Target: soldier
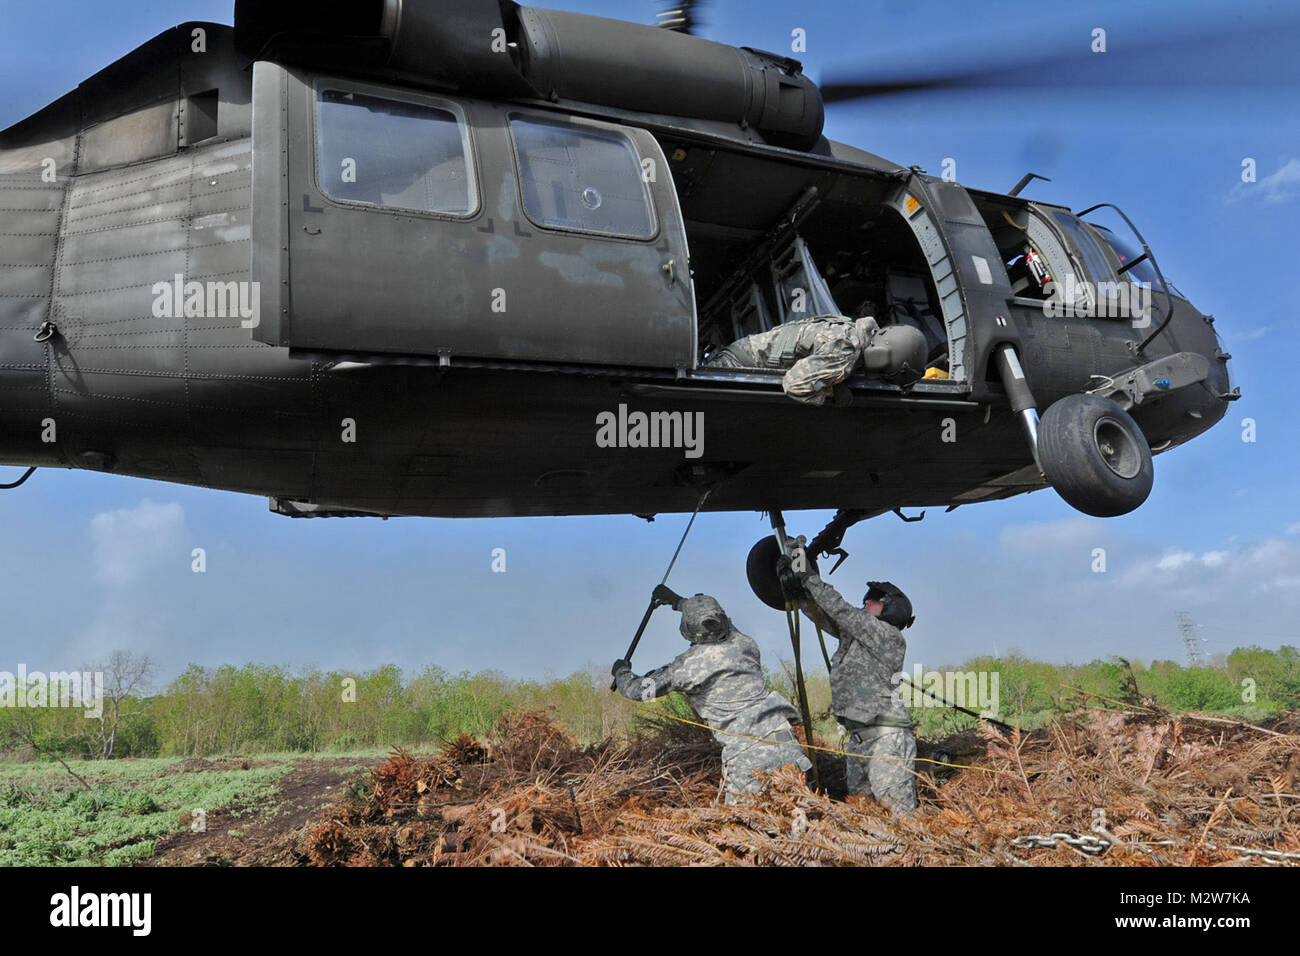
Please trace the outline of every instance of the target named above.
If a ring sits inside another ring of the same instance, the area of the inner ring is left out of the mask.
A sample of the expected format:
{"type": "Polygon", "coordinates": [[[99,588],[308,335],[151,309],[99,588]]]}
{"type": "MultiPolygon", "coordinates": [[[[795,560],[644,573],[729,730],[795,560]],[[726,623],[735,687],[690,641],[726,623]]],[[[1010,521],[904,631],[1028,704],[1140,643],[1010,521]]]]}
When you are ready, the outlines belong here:
{"type": "Polygon", "coordinates": [[[846,768],[847,791],[875,797],[901,815],[918,807],[914,767],[916,744],[908,714],[895,691],[895,675],[902,673],[907,644],[901,631],[914,622],[911,603],[901,590],[889,582],[870,582],[861,608],[852,605],[804,563],[803,570],[794,570],[787,556],[778,560],[778,572],[789,593],[804,593],[815,607],[804,610],[840,642],[831,662],[830,680],[833,711],[849,735],[845,748],[849,755],[846,768]]]}
{"type": "Polygon", "coordinates": [[[711,358],[707,365],[719,368],[770,368],[787,369],[783,378],[783,389],[790,398],[806,404],[821,405],[834,394],[834,388],[849,375],[877,327],[873,317],[853,320],[843,316],[820,316],[788,322],[766,332],[748,336],[731,344],[711,358]]]}
{"type": "Polygon", "coordinates": [[[872,316],[855,320],[835,314],[787,322],[770,330],[742,338],[713,355],[706,364],[714,368],[786,369],[782,387],[789,397],[804,404],[821,405],[831,396],[836,404],[851,404],[852,397],[846,388],[839,388],[862,357],[868,375],[906,385],[921,377],[926,368],[927,346],[923,332],[909,326],[893,325],[880,328],[872,316]]]}
{"type": "Polygon", "coordinates": [[[692,646],[668,664],[637,678],[627,660],[617,660],[611,669],[620,693],[629,699],[647,701],[674,691],[682,692],[703,723],[713,728],[715,739],[722,745],[723,781],[727,803],[734,803],[739,794],[758,792],[764,785],[752,775],[755,770],[771,771],[791,763],[806,771],[812,767],[790,729],[797,712],[783,696],[768,691],[761,667],[759,650],[754,640],[736,629],[714,597],[701,594],[685,599],[662,584],[655,589],[654,599],[681,612],[680,632],[692,646]]]}

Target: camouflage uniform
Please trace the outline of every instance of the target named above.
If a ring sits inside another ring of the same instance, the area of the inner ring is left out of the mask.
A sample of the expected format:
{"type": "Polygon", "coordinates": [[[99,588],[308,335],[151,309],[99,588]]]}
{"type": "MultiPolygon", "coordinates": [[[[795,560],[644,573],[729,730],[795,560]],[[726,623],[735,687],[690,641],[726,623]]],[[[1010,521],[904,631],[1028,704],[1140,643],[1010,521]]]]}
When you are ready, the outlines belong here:
{"type": "Polygon", "coordinates": [[[681,634],[693,645],[670,663],[638,678],[627,666],[615,675],[618,691],[632,700],[649,700],[673,691],[682,692],[702,722],[714,729],[714,737],[722,745],[723,779],[727,803],[733,803],[739,794],[757,792],[764,785],[752,775],[754,770],[772,771],[790,763],[806,771],[812,766],[792,733],[790,722],[798,714],[783,696],[768,691],[761,667],[759,650],[753,639],[734,628],[714,598],[698,594],[681,602],[681,634]],[[725,623],[720,633],[707,633],[702,623],[710,617],[725,623]]]}
{"type": "Polygon", "coordinates": [[[872,317],[853,320],[843,316],[823,316],[788,322],[769,331],[752,335],[733,343],[712,358],[709,367],[728,368],[788,369],[783,378],[783,389],[790,398],[807,404],[822,405],[832,393],[833,387],[846,379],[861,356],[877,326],[872,317]]]}
{"type": "Polygon", "coordinates": [[[907,712],[895,691],[894,675],[902,673],[907,644],[899,628],[844,600],[838,592],[813,572],[803,577],[803,588],[821,613],[816,620],[840,642],[833,656],[830,677],[832,709],[849,734],[845,751],[871,758],[847,757],[846,775],[849,792],[874,796],[901,814],[918,806],[913,766],[916,755],[916,742],[907,712]]]}

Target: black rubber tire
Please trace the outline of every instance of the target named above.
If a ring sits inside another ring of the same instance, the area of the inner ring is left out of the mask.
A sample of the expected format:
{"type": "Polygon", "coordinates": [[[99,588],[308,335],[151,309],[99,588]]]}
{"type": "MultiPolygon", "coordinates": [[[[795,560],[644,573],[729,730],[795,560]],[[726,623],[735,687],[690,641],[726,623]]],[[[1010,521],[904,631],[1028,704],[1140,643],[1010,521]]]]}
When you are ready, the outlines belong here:
{"type": "Polygon", "coordinates": [[[1145,502],[1152,488],[1154,473],[1151,451],[1145,436],[1129,414],[1113,400],[1095,395],[1077,394],[1065,397],[1049,407],[1040,422],[1038,436],[1041,464],[1048,480],[1062,498],[1075,509],[1095,517],[1114,517],[1129,513],[1145,502]]]}
{"type": "MultiPolygon", "coordinates": [[[[758,541],[751,549],[747,558],[746,572],[749,584],[756,597],[764,604],[776,610],[785,610],[786,600],[776,570],[776,565],[780,552],[775,533],[758,541]]],[[[816,562],[810,554],[807,561],[814,572],[818,570],[816,562]]]]}

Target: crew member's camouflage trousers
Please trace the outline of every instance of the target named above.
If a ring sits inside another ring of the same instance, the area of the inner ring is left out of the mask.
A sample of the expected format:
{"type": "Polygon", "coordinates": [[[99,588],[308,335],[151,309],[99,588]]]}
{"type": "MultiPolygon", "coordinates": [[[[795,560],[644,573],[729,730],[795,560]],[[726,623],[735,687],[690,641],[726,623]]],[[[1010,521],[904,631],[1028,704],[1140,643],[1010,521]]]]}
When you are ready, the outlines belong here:
{"type": "Polygon", "coordinates": [[[782,326],[741,339],[717,354],[709,363],[710,367],[731,368],[779,368],[783,366],[783,355],[803,356],[789,366],[783,378],[783,389],[790,398],[810,405],[822,405],[832,395],[834,386],[845,380],[860,357],[866,344],[868,327],[860,319],[856,322],[811,319],[782,326]],[[791,343],[791,335],[797,335],[795,342],[791,343]]]}
{"type": "Polygon", "coordinates": [[[725,745],[722,753],[723,773],[723,785],[727,804],[734,803],[740,794],[757,793],[766,787],[766,783],[753,775],[755,770],[771,773],[786,764],[807,768],[811,766],[792,731],[787,728],[768,735],[767,741],[738,739],[725,745]]]}
{"type": "Polygon", "coordinates": [[[848,793],[874,797],[887,805],[895,814],[904,814],[916,808],[918,803],[914,764],[917,752],[915,738],[911,728],[864,726],[858,722],[843,720],[843,724],[849,733],[843,749],[852,756],[846,757],[846,780],[848,793]]]}

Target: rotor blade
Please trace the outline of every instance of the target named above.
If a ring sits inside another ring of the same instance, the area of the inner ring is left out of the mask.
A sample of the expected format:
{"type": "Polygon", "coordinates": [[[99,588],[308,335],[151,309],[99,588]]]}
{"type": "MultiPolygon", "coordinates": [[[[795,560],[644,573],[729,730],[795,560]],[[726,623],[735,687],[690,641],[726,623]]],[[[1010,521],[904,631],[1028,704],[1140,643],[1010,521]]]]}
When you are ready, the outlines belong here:
{"type": "Polygon", "coordinates": [[[656,15],[656,25],[662,28],[678,32],[694,35],[701,22],[696,12],[704,6],[703,0],[672,0],[664,5],[664,9],[656,15]]]}
{"type": "Polygon", "coordinates": [[[1300,19],[1214,32],[1206,32],[1131,43],[1130,34],[1117,31],[1110,34],[1105,52],[1093,52],[1087,34],[1076,40],[1075,48],[996,64],[971,62],[928,70],[829,75],[820,86],[824,102],[835,103],[882,96],[951,90],[999,88],[1012,90],[1051,87],[1089,87],[1139,91],[1151,88],[1256,88],[1292,86],[1300,82],[1300,59],[1294,54],[1300,43],[1300,19]]]}

